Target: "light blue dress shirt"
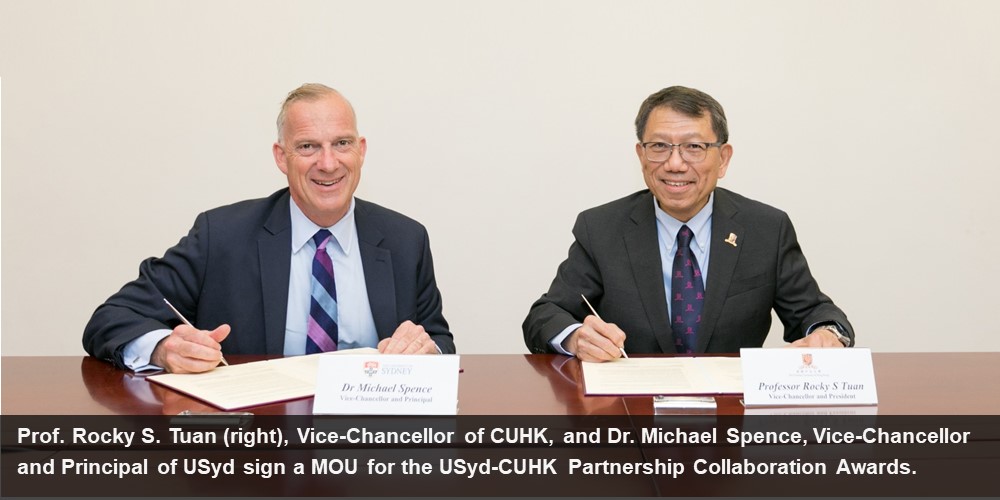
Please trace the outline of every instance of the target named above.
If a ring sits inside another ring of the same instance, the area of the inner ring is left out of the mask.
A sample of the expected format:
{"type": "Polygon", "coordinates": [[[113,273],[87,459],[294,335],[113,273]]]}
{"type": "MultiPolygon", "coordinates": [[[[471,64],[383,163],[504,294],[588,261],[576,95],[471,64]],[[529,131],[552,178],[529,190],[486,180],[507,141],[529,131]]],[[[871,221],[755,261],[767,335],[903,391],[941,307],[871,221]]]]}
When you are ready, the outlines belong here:
{"type": "Polygon", "coordinates": [[[677,250],[677,236],[682,226],[687,225],[693,234],[690,246],[695,256],[702,275],[703,285],[707,293],[707,280],[709,265],[714,194],[713,191],[706,206],[687,222],[682,222],[669,215],[660,208],[654,199],[655,215],[657,222],[657,232],[665,293],[667,301],[668,318],[670,314],[672,276],[674,256],[677,250]]]}
{"type": "MultiPolygon", "coordinates": [[[[332,234],[333,240],[326,245],[326,250],[333,263],[337,295],[338,350],[362,347],[376,347],[379,341],[370,306],[354,216],[355,202],[352,198],[349,210],[345,216],[333,226],[327,228],[332,234]]],[[[294,202],[290,200],[292,233],[291,238],[292,249],[284,350],[285,355],[304,355],[311,296],[312,262],[317,249],[311,238],[322,228],[308,219],[294,202]]]]}
{"type": "MultiPolygon", "coordinates": [[[[326,250],[333,263],[338,303],[338,348],[376,347],[379,341],[368,298],[354,214],[355,202],[353,197],[348,213],[333,226],[326,228],[333,234],[333,241],[327,244],[326,250]]],[[[284,350],[285,355],[304,355],[311,296],[311,281],[312,263],[315,253],[315,244],[310,240],[321,227],[309,220],[290,198],[291,230],[291,261],[284,350]]],[[[134,371],[157,370],[163,368],[149,363],[151,356],[157,344],[171,333],[171,329],[160,329],[148,333],[126,344],[123,350],[123,359],[126,366],[134,371]]]]}
{"type": "MultiPolygon", "coordinates": [[[[694,253],[701,271],[703,284],[707,284],[707,280],[711,239],[712,219],[714,196],[713,191],[705,207],[687,222],[682,222],[669,215],[661,209],[654,196],[653,201],[661,262],[662,274],[661,278],[664,285],[665,297],[671,297],[671,291],[673,259],[677,249],[677,234],[683,225],[687,225],[693,232],[691,248],[694,253]]],[[[573,355],[565,349],[562,344],[583,323],[576,323],[569,326],[557,335],[550,341],[550,345],[558,352],[568,355],[573,355]]],[[[665,306],[670,317],[670,300],[667,300],[665,306]]]]}

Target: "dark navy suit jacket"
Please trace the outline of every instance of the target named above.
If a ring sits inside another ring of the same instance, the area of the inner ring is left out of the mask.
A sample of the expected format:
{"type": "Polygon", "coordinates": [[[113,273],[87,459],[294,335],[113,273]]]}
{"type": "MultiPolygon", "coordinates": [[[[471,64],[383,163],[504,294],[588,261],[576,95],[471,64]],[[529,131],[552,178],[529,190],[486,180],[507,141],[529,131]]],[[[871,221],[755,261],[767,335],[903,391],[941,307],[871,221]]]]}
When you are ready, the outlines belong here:
{"type": "MultiPolygon", "coordinates": [[[[179,323],[161,299],[166,298],[198,328],[209,330],[226,323],[232,326],[232,333],[221,343],[224,354],[283,354],[291,255],[291,225],[288,188],[266,198],[241,202],[199,214],[189,234],[160,258],[149,258],[140,265],[139,276],[97,308],[84,331],[83,344],[89,354],[123,367],[122,350],[125,344],[150,331],[174,327],[179,323]]],[[[435,279],[427,232],[421,224],[398,213],[369,202],[356,199],[355,218],[368,296],[378,337],[389,338],[401,322],[410,320],[424,328],[444,353],[455,353],[454,339],[442,314],[442,301],[435,279]]]]}
{"type": "MultiPolygon", "coordinates": [[[[770,328],[772,308],[785,326],[784,339],[789,342],[802,338],[810,326],[823,322],[836,322],[846,329],[853,343],[854,332],[843,311],[818,289],[799,245],[791,222],[785,212],[717,187],[713,207],[710,258],[705,299],[696,353],[735,353],[742,347],[761,347],[770,328]],[[735,246],[724,241],[735,234],[735,246]]],[[[522,326],[527,347],[534,353],[553,352],[549,343],[559,332],[590,314],[580,295],[586,295],[604,321],[617,324],[627,335],[624,348],[628,353],[676,353],[667,309],[652,194],[646,190],[580,213],[572,230],[575,237],[567,258],[560,266],[548,292],[533,304],[522,326]]]]}

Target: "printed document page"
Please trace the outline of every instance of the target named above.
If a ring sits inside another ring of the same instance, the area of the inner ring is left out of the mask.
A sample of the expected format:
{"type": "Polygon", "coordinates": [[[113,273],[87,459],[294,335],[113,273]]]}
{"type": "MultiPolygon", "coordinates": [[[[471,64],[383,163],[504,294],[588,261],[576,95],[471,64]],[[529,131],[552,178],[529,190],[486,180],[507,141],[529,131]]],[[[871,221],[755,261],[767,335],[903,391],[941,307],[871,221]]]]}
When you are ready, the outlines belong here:
{"type": "Polygon", "coordinates": [[[703,357],[687,358],[658,357],[654,358],[621,358],[610,362],[600,363],[582,362],[586,395],[682,395],[705,394],[738,394],[743,392],[741,362],[739,357],[703,357]]]}
{"type": "Polygon", "coordinates": [[[290,357],[219,367],[207,372],[195,374],[164,374],[149,376],[147,379],[206,402],[224,410],[230,410],[314,396],[320,356],[343,354],[360,354],[377,351],[370,348],[361,348],[334,352],[290,357]]]}

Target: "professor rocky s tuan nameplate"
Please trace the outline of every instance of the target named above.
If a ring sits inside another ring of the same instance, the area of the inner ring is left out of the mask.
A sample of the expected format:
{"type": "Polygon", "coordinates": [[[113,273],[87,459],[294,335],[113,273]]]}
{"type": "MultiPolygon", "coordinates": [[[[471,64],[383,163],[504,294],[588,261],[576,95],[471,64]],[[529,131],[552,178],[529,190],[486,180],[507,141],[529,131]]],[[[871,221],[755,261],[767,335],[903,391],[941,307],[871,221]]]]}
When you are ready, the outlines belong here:
{"type": "Polygon", "coordinates": [[[744,403],[746,407],[763,406],[859,406],[878,405],[870,348],[774,348],[742,348],[741,355],[744,389],[744,403]]]}
{"type": "Polygon", "coordinates": [[[394,415],[457,415],[457,392],[460,356],[456,355],[386,355],[374,354],[322,356],[319,361],[318,376],[313,410],[314,414],[394,415]]]}

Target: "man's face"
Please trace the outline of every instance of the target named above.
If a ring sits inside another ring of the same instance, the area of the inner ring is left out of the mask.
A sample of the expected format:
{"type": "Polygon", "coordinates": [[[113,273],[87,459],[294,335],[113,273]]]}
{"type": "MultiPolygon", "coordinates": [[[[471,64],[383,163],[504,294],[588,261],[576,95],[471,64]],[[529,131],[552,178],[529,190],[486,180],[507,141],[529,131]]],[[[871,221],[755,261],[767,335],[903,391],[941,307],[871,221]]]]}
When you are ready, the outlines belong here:
{"type": "Polygon", "coordinates": [[[337,95],[330,95],[311,101],[303,100],[292,103],[287,109],[280,142],[273,145],[272,150],[278,167],[287,177],[291,196],[295,203],[310,220],[320,226],[327,227],[334,225],[347,213],[353,195],[359,183],[361,171],[366,151],[366,140],[358,135],[354,113],[348,103],[337,95]]]}
{"type": "Polygon", "coordinates": [[[692,142],[715,143],[718,139],[712,129],[710,116],[708,112],[699,117],[687,116],[668,107],[662,106],[656,108],[650,113],[641,143],[636,144],[636,151],[641,163],[645,182],[660,206],[666,213],[683,222],[688,221],[705,206],[719,179],[725,175],[733,149],[729,144],[709,148],[704,159],[695,163],[684,161],[678,148],[674,147],[667,161],[653,162],[647,160],[641,144],[647,142],[661,142],[675,144],[692,142]]]}

